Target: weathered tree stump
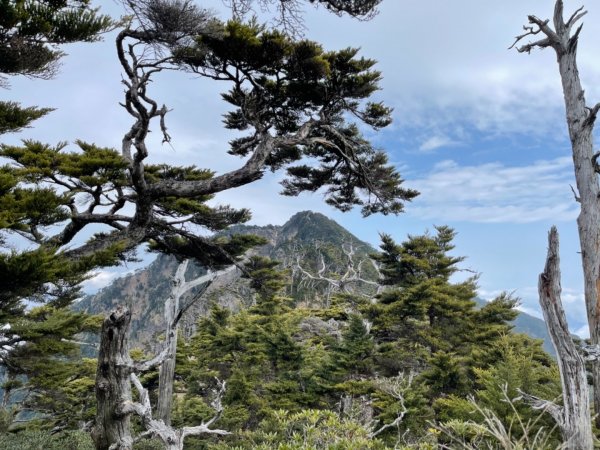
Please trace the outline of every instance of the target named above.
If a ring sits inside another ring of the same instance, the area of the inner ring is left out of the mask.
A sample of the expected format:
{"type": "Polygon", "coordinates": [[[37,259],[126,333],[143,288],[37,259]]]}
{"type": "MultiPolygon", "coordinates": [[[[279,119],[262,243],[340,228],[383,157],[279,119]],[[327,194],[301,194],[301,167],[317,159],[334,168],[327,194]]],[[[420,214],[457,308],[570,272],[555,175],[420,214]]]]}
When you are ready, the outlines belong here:
{"type": "Polygon", "coordinates": [[[129,355],[129,334],[131,314],[128,308],[119,306],[104,321],[102,326],[95,386],[97,405],[96,421],[92,434],[97,450],[128,450],[132,448],[133,442],[130,429],[130,418],[128,413],[122,411],[122,405],[132,402],[131,383],[130,378],[133,368],[133,362],[129,355]]]}

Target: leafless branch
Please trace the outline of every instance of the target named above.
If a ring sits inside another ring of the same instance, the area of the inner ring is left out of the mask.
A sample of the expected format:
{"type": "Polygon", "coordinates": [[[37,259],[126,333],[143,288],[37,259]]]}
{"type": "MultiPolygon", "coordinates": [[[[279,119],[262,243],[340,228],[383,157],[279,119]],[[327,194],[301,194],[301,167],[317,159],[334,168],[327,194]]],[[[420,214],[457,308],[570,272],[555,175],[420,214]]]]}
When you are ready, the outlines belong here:
{"type": "Polygon", "coordinates": [[[530,394],[526,393],[520,389],[517,389],[520,396],[513,400],[521,399],[530,405],[533,409],[546,411],[550,414],[557,423],[561,423],[563,419],[563,408],[555,403],[548,400],[544,400],[530,394]]]}
{"type": "Polygon", "coordinates": [[[136,363],[134,366],[136,372],[144,372],[148,371],[161,364],[169,357],[170,357],[169,352],[169,348],[165,347],[160,353],[153,358],[149,360],[141,362],[136,363]]]}
{"type": "Polygon", "coordinates": [[[373,438],[390,428],[398,427],[399,425],[404,419],[408,411],[405,403],[405,399],[407,392],[411,387],[415,375],[412,372],[407,375],[401,374],[392,378],[380,378],[376,380],[376,384],[377,388],[394,398],[399,402],[399,410],[395,419],[391,422],[383,425],[379,428],[369,433],[369,437],[373,438]]]}
{"type": "Polygon", "coordinates": [[[146,431],[140,434],[135,441],[154,436],[161,440],[170,449],[184,450],[184,441],[187,436],[195,436],[203,434],[227,435],[231,433],[224,430],[210,428],[220,417],[222,413],[222,398],[226,390],[226,383],[217,379],[218,389],[215,393],[215,397],[211,405],[215,410],[215,415],[208,421],[194,427],[185,427],[178,430],[167,425],[161,420],[153,419],[152,414],[152,409],[149,397],[148,392],[143,386],[135,373],[131,373],[130,378],[131,382],[138,392],[139,402],[127,402],[121,405],[119,409],[119,414],[135,414],[139,416],[146,431]]]}
{"type": "Polygon", "coordinates": [[[533,48],[543,48],[555,45],[559,42],[559,36],[549,27],[549,19],[542,20],[533,15],[529,15],[528,20],[531,26],[522,26],[526,33],[516,36],[515,40],[509,49],[516,48],[519,53],[530,53],[533,48]],[[524,45],[520,47],[515,47],[519,42],[528,36],[534,36],[542,33],[546,37],[524,45]]]}
{"type": "Polygon", "coordinates": [[[579,203],[581,203],[581,199],[580,198],[577,194],[577,193],[572,185],[569,185],[574,196],[575,201],[579,203]]]}
{"type": "Polygon", "coordinates": [[[600,360],[600,345],[586,345],[581,348],[584,354],[584,357],[586,361],[596,361],[600,360]]]}
{"type": "MultiPolygon", "coordinates": [[[[362,267],[365,260],[356,261],[354,245],[350,243],[348,244],[342,244],[341,249],[346,259],[345,269],[341,269],[335,278],[327,275],[332,269],[327,267],[323,254],[319,252],[320,266],[317,270],[316,275],[310,272],[301,265],[301,254],[297,255],[296,260],[292,268],[295,272],[301,274],[301,278],[300,283],[305,283],[309,280],[315,282],[324,282],[328,287],[328,296],[337,292],[348,293],[353,292],[351,285],[367,285],[376,288],[376,293],[380,293],[381,287],[378,282],[368,279],[363,276],[363,271],[362,267]],[[342,274],[342,270],[345,270],[342,274]]],[[[375,270],[378,271],[375,262],[368,258],[367,259],[375,266],[375,270]]],[[[370,294],[364,293],[360,295],[370,296],[370,294]]]]}
{"type": "Polygon", "coordinates": [[[89,346],[94,348],[98,348],[98,344],[97,343],[93,343],[82,341],[68,339],[62,338],[61,341],[63,342],[70,343],[78,345],[89,346]]]}
{"type": "Polygon", "coordinates": [[[570,17],[567,21],[566,25],[569,29],[578,21],[585,15],[587,14],[587,11],[583,11],[584,7],[585,6],[582,6],[576,10],[570,17]]]}
{"type": "Polygon", "coordinates": [[[226,382],[216,378],[217,388],[214,393],[214,397],[211,403],[212,408],[215,410],[215,415],[206,422],[204,422],[197,426],[191,427],[184,427],[181,431],[181,440],[188,436],[194,436],[204,434],[228,435],[230,432],[223,430],[209,428],[221,417],[223,409],[222,402],[223,397],[226,391],[226,382]]]}
{"type": "Polygon", "coordinates": [[[593,126],[595,122],[597,115],[597,114],[600,109],[600,103],[595,104],[592,108],[586,107],[586,109],[588,113],[586,118],[584,122],[584,126],[593,126]]]}

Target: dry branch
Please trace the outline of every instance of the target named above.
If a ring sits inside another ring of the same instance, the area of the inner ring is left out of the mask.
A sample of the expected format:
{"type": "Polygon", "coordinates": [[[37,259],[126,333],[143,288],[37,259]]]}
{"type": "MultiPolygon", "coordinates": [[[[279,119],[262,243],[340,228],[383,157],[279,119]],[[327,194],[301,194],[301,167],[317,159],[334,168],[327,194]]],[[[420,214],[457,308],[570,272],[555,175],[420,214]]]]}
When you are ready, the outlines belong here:
{"type": "MultiPolygon", "coordinates": [[[[168,450],[183,450],[185,437],[194,435],[207,434],[227,435],[228,431],[210,428],[222,415],[222,398],[225,393],[226,383],[218,381],[218,389],[211,405],[215,410],[215,415],[209,420],[194,427],[185,427],[179,430],[174,429],[162,420],[153,418],[148,392],[142,385],[136,373],[136,367],[129,355],[129,333],[131,314],[127,308],[119,307],[105,319],[102,329],[96,381],[96,393],[98,404],[93,436],[98,450],[131,450],[134,442],[147,437],[155,437],[160,439],[168,450]],[[130,425],[130,418],[132,414],[139,416],[146,431],[135,439],[131,436],[130,425]],[[132,383],[137,390],[139,401],[133,401],[131,389],[132,383]]],[[[140,366],[144,369],[165,356],[164,350],[159,356],[140,366]]]]}
{"type": "Polygon", "coordinates": [[[407,375],[401,373],[397,377],[376,380],[376,387],[398,401],[400,408],[395,419],[391,422],[383,425],[379,428],[369,433],[369,437],[373,438],[390,428],[398,427],[408,412],[405,402],[405,398],[408,390],[411,389],[412,383],[415,375],[412,372],[407,375]]]}
{"type": "MultiPolygon", "coordinates": [[[[364,278],[363,264],[368,260],[373,266],[376,272],[379,274],[379,269],[375,261],[370,258],[366,258],[356,261],[355,247],[351,244],[342,244],[341,249],[346,259],[345,272],[335,278],[328,274],[333,271],[326,263],[323,253],[319,253],[320,266],[315,274],[311,273],[301,265],[301,255],[298,255],[292,269],[295,273],[300,274],[301,279],[300,284],[312,282],[313,283],[323,283],[327,285],[327,300],[333,293],[353,293],[354,291],[351,286],[361,285],[372,286],[378,295],[382,288],[378,282],[364,278]]],[[[372,294],[363,294],[371,298],[372,294]]]]}

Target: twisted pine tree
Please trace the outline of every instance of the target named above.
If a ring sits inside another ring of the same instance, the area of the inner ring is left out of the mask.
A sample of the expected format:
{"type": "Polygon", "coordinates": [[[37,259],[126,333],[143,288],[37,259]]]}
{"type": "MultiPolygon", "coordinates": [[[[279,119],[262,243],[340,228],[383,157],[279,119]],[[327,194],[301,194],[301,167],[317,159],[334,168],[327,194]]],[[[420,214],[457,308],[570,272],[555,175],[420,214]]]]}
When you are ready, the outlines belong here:
{"type": "MultiPolygon", "coordinates": [[[[90,268],[126,261],[139,246],[148,242],[157,250],[193,258],[208,267],[230,264],[257,240],[246,235],[214,239],[206,235],[250,218],[250,211],[206,204],[215,194],[259,180],[266,170],[287,170],[282,193],[293,196],[322,189],[328,203],[343,211],[359,206],[364,214],[398,214],[418,192],[402,187],[403,180],[382,151],[374,148],[361,134],[362,127],[383,128],[391,122],[391,108],[368,99],[379,87],[380,73],[373,69],[374,61],[358,56],[358,50],[325,51],[317,42],[297,39],[253,22],[219,22],[210,13],[185,0],[148,0],[125,2],[132,15],[116,38],[117,56],[122,67],[125,93],[122,105],[133,119],[118,150],[78,141],[75,149],[26,140],[21,146],[0,146],[0,156],[10,162],[0,170],[0,223],[4,234],[28,240],[31,251],[1,255],[0,271],[7,284],[1,288],[4,301],[18,312],[25,297],[65,303],[75,295],[75,288],[90,268]],[[146,162],[151,150],[146,138],[154,126],[169,141],[166,125],[168,108],[153,98],[149,89],[155,73],[165,70],[192,71],[203,80],[220,81],[227,86],[222,98],[233,108],[224,118],[225,127],[241,132],[231,143],[229,153],[245,159],[238,168],[219,175],[208,169],[146,162]],[[31,273],[15,262],[18,258],[39,261],[31,273]]],[[[38,43],[52,53],[54,44],[67,42],[84,29],[104,30],[109,24],[86,9],[87,25],[73,26],[71,36],[61,28],[73,11],[71,3],[40,3],[46,17],[56,22],[56,33],[35,34],[38,43]]],[[[379,1],[352,1],[318,0],[335,12],[367,18],[379,1]]],[[[6,36],[28,36],[22,19],[9,26],[6,36]]],[[[21,72],[31,75],[48,73],[50,66],[41,60],[37,66],[29,66],[21,72]]],[[[37,9],[28,9],[17,2],[12,10],[34,17],[37,9]]],[[[284,8],[299,6],[301,2],[273,2],[284,8]]],[[[32,110],[30,119],[46,111],[32,110]]],[[[17,129],[28,124],[26,120],[12,127],[17,129]]]]}
{"type": "MultiPolygon", "coordinates": [[[[81,142],[73,152],[64,147],[28,141],[21,146],[1,146],[0,155],[12,162],[0,171],[1,224],[5,233],[17,235],[33,243],[37,257],[57,261],[57,277],[76,285],[77,278],[70,279],[68,270],[119,262],[142,243],[151,241],[157,249],[199,258],[206,264],[231,262],[230,253],[244,243],[238,238],[229,243],[203,238],[198,231],[215,231],[250,218],[249,210],[234,210],[227,206],[209,207],[205,202],[217,193],[244,185],[261,178],[265,170],[288,169],[283,192],[288,195],[324,189],[327,202],[343,211],[359,205],[365,214],[402,212],[404,202],[412,199],[418,192],[401,187],[402,180],[383,152],[376,150],[359,132],[359,124],[380,128],[390,123],[390,108],[367,100],[378,87],[380,74],[372,69],[374,61],[358,57],[355,49],[327,53],[318,44],[305,40],[297,41],[277,31],[270,31],[255,23],[220,22],[188,2],[153,1],[131,3],[136,19],[117,35],[117,51],[124,73],[126,89],[123,105],[133,120],[119,151],[81,142]],[[225,116],[226,127],[246,133],[231,142],[230,153],[247,159],[238,169],[217,175],[208,169],[146,164],[149,151],[146,140],[154,121],[168,141],[165,123],[167,108],[151,98],[148,88],[154,74],[167,69],[191,70],[206,79],[223,81],[231,87],[222,96],[234,109],[225,116]],[[103,230],[80,244],[90,228],[103,230]],[[303,160],[317,161],[308,165],[303,160]]],[[[50,273],[38,273],[31,283],[10,284],[3,291],[19,297],[47,292],[50,273]],[[32,286],[27,293],[21,286],[32,286]]],[[[5,279],[14,280],[19,267],[7,266],[5,279]]]]}

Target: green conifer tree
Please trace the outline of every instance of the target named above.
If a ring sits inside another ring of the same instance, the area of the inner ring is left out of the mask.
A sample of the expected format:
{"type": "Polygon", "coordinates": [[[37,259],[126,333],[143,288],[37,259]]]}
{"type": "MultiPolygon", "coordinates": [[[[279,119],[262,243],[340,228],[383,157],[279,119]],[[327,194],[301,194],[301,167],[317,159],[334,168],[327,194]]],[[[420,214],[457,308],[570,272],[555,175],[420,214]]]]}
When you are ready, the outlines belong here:
{"type": "MultiPolygon", "coordinates": [[[[373,322],[372,331],[376,344],[375,369],[387,377],[410,373],[415,375],[414,391],[426,396],[414,396],[412,414],[423,419],[422,423],[433,418],[431,407],[437,399],[450,395],[465,396],[475,388],[474,370],[488,368],[497,358],[497,343],[512,327],[509,322],[516,317],[515,300],[504,295],[478,310],[476,306],[476,276],[460,282],[453,282],[450,277],[459,270],[458,265],[465,258],[452,256],[454,231],[448,227],[436,227],[436,233],[409,237],[407,241],[397,245],[387,234],[382,236],[381,253],[372,256],[381,266],[382,282],[389,287],[379,295],[376,302],[365,309],[366,317],[373,322]]],[[[379,401],[379,408],[383,414],[389,405],[386,401],[379,401]]],[[[413,427],[412,432],[418,434],[425,430],[413,427]]]]}
{"type": "MultiPolygon", "coordinates": [[[[185,409],[185,403],[206,392],[206,388],[214,383],[214,377],[228,380],[228,388],[224,399],[225,407],[221,421],[230,429],[240,429],[254,426],[277,409],[297,410],[300,406],[309,404],[309,395],[302,390],[303,351],[293,337],[294,324],[298,323],[298,317],[286,304],[290,300],[277,295],[283,287],[283,274],[275,269],[276,263],[262,257],[252,257],[247,266],[251,284],[257,291],[254,307],[233,315],[223,308],[214,307],[210,317],[199,321],[198,332],[187,346],[182,346],[177,368],[186,384],[187,400],[180,406],[185,409]]],[[[174,416],[181,418],[181,410],[174,416]]],[[[205,414],[205,407],[198,410],[205,414]]]]}
{"type": "MultiPolygon", "coordinates": [[[[0,80],[7,86],[8,77],[20,75],[48,78],[54,75],[59,60],[63,55],[60,46],[68,43],[96,41],[102,33],[114,27],[116,22],[91,7],[88,0],[56,1],[36,0],[32,1],[7,0],[0,2],[0,80]]],[[[75,264],[56,255],[52,246],[40,246],[32,251],[5,251],[0,254],[0,312],[2,323],[7,324],[10,318],[24,313],[21,299],[52,300],[54,307],[68,304],[76,293],[75,286],[82,281],[85,273],[91,268],[106,261],[100,255],[75,264]]],[[[7,164],[0,167],[0,244],[6,245],[6,239],[12,234],[20,235],[31,241],[42,241],[43,237],[37,230],[59,223],[68,216],[64,206],[66,197],[47,186],[37,185],[42,174],[36,161],[40,154],[34,150],[30,155],[34,158],[28,171],[7,164]]],[[[0,135],[18,131],[52,110],[45,108],[30,107],[22,108],[17,103],[0,101],[0,135]]],[[[4,146],[2,153],[5,162],[11,160],[10,152],[4,152],[4,146]]]]}
{"type": "MultiPolygon", "coordinates": [[[[20,146],[1,146],[0,155],[11,163],[2,168],[0,183],[1,224],[4,232],[29,240],[36,249],[32,252],[48,262],[32,275],[19,269],[12,258],[31,256],[20,254],[8,255],[1,274],[10,280],[3,294],[18,310],[21,300],[29,296],[44,300],[73,298],[77,285],[89,268],[122,262],[141,245],[149,242],[156,250],[194,258],[209,267],[236,263],[236,256],[257,241],[251,237],[205,238],[206,234],[249,219],[249,211],[226,207],[209,207],[206,203],[215,194],[253,182],[268,170],[288,169],[283,192],[288,195],[323,189],[328,203],[343,211],[361,205],[363,214],[398,213],[418,192],[401,187],[403,181],[384,153],[374,148],[359,130],[362,123],[377,129],[389,125],[391,109],[368,98],[379,88],[380,74],[373,69],[374,61],[358,57],[356,48],[328,52],[315,42],[294,39],[284,33],[261,26],[254,21],[218,22],[211,14],[187,1],[177,2],[152,0],[126,3],[133,14],[116,38],[117,56],[122,67],[126,91],[123,105],[133,120],[118,152],[78,141],[76,150],[29,141],[20,146]],[[205,79],[225,81],[228,85],[222,98],[233,108],[225,117],[225,127],[244,133],[231,142],[230,153],[247,159],[239,168],[217,176],[209,169],[147,164],[149,151],[146,139],[154,122],[166,141],[170,140],[164,121],[169,109],[153,99],[149,88],[154,73],[167,69],[190,70],[205,79]],[[80,245],[81,239],[95,227],[104,229],[80,245]]],[[[32,58],[19,67],[22,74],[41,75],[51,73],[51,60],[59,55],[53,45],[83,39],[86,30],[97,32],[110,26],[102,17],[66,2],[32,2],[38,9],[27,9],[29,2],[2,3],[12,21],[6,23],[5,39],[30,45],[32,58]],[[45,22],[27,22],[42,10],[45,22]],[[34,33],[35,40],[27,40],[28,32],[34,33]]],[[[318,1],[339,13],[366,17],[379,2],[373,0],[346,2],[318,1]]],[[[291,351],[267,360],[275,367],[287,364],[295,345],[284,330],[275,348],[286,344],[291,351]]],[[[37,110],[5,127],[18,130],[45,111],[37,110]]],[[[268,342],[257,338],[249,347],[268,348],[268,342]]],[[[257,323],[256,336],[266,332],[257,323]]],[[[245,383],[240,374],[240,393],[245,383]]],[[[279,2],[286,9],[291,2],[279,2]]]]}
{"type": "MultiPolygon", "coordinates": [[[[11,392],[17,388],[26,392],[24,404],[10,410],[15,414],[25,410],[37,411],[39,420],[52,416],[50,423],[57,426],[72,425],[89,413],[89,406],[80,408],[82,403],[90,399],[89,384],[78,382],[81,365],[71,361],[78,353],[78,345],[73,342],[73,334],[94,329],[99,325],[83,314],[72,313],[65,309],[78,294],[78,286],[90,269],[111,259],[107,253],[91,256],[76,263],[57,256],[52,246],[23,251],[15,250],[14,235],[26,235],[25,230],[43,229],[67,217],[61,207],[61,195],[44,186],[30,187],[36,175],[4,164],[0,169],[0,243],[4,250],[0,254],[0,344],[2,348],[0,361],[9,380],[5,383],[4,406],[10,405],[11,392]],[[44,302],[46,306],[28,309],[27,304],[44,302]]],[[[88,0],[62,1],[35,1],[8,0],[0,2],[0,87],[9,88],[9,77],[20,75],[50,79],[56,72],[59,59],[63,56],[61,46],[68,43],[93,41],[116,25],[112,20],[91,7],[88,0]]],[[[19,131],[49,112],[50,108],[22,107],[16,102],[0,101],[0,135],[19,131]]]]}
{"type": "Polygon", "coordinates": [[[548,434],[547,448],[558,448],[560,444],[560,434],[552,419],[542,412],[533,409],[525,402],[521,400],[520,391],[533,393],[540,398],[554,399],[560,396],[560,379],[556,362],[542,349],[541,342],[522,334],[504,334],[493,343],[495,360],[484,368],[474,368],[473,375],[475,382],[474,388],[470,393],[474,399],[475,403],[467,397],[453,394],[437,399],[434,405],[437,412],[437,418],[442,422],[473,422],[484,425],[485,419],[481,410],[489,410],[510,432],[511,436],[517,439],[522,438],[525,431],[529,434],[528,438],[532,442],[537,434],[548,434]]]}
{"type": "Polygon", "coordinates": [[[5,335],[15,342],[3,355],[2,363],[7,379],[2,386],[4,390],[3,407],[12,414],[12,419],[31,419],[38,427],[58,429],[69,428],[80,428],[93,417],[94,405],[93,391],[95,367],[95,359],[82,358],[80,345],[89,345],[78,341],[74,336],[83,332],[97,332],[100,325],[100,318],[73,312],[64,307],[57,308],[45,305],[33,308],[19,318],[13,318],[9,321],[10,331],[5,331],[5,335]]]}

